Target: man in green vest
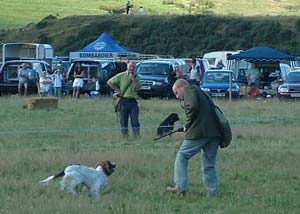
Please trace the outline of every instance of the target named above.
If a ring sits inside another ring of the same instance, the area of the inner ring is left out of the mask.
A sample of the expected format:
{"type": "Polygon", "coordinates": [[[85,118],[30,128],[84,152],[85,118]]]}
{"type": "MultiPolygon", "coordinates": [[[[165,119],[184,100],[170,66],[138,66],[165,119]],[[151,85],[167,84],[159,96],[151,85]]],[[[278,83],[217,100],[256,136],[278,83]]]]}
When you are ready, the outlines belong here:
{"type": "Polygon", "coordinates": [[[119,73],[108,80],[107,84],[121,97],[120,108],[120,117],[121,131],[124,137],[124,138],[128,138],[128,121],[130,115],[132,129],[134,137],[139,137],[140,135],[139,111],[139,108],[137,100],[138,96],[137,92],[141,88],[139,76],[135,74],[135,63],[131,62],[127,66],[127,71],[119,73]]]}

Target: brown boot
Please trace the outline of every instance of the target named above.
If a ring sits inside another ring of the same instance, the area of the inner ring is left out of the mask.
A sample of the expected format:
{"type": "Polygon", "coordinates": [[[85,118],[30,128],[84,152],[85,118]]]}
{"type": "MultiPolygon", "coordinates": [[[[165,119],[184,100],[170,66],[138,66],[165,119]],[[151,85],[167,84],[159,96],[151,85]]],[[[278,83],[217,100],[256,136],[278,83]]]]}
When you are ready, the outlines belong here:
{"type": "Polygon", "coordinates": [[[176,187],[168,186],[167,187],[167,192],[175,193],[176,194],[183,195],[183,197],[186,193],[186,191],[184,190],[182,190],[176,187]]]}

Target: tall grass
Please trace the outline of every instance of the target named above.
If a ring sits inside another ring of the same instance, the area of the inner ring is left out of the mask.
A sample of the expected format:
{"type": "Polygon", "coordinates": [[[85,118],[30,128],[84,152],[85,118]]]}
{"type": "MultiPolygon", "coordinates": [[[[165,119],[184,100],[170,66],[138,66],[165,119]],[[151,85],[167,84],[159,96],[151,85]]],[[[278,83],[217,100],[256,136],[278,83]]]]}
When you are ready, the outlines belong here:
{"type": "Polygon", "coordinates": [[[60,100],[58,110],[28,110],[22,108],[27,99],[15,97],[0,97],[0,110],[0,140],[0,214],[21,213],[123,213],[257,213],[300,213],[299,188],[300,132],[299,102],[280,102],[276,100],[260,101],[241,101],[231,102],[220,100],[216,101],[231,121],[233,132],[233,141],[229,148],[219,150],[218,160],[219,188],[220,194],[215,198],[207,197],[201,182],[201,164],[199,155],[192,158],[189,167],[189,191],[185,198],[165,193],[165,186],[172,184],[173,164],[176,153],[183,137],[181,133],[153,142],[157,124],[171,112],[176,112],[181,116],[177,126],[184,123],[185,117],[178,101],[153,99],[139,101],[141,110],[140,119],[142,127],[142,139],[123,140],[120,135],[118,120],[112,109],[113,104],[110,98],[91,99],[85,98],[76,101],[69,99],[60,100]],[[104,189],[101,199],[97,201],[87,197],[87,192],[83,191],[79,197],[60,191],[58,182],[53,182],[46,186],[40,185],[38,181],[60,170],[67,165],[73,163],[80,163],[91,166],[103,159],[110,159],[118,164],[116,172],[110,177],[108,186],[104,189]]]}

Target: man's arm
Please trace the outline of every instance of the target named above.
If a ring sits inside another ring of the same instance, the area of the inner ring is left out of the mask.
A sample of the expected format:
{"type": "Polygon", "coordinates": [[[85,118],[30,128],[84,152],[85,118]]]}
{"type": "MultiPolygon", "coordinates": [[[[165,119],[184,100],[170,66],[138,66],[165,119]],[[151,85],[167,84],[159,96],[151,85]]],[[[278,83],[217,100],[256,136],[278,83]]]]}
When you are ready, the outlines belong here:
{"type": "Polygon", "coordinates": [[[28,75],[23,72],[21,71],[23,70],[19,70],[18,75],[21,77],[26,78],[28,75]]]}
{"type": "Polygon", "coordinates": [[[119,87],[111,82],[111,80],[108,80],[107,83],[109,87],[117,93],[120,94],[120,92],[121,92],[119,87]]]}
{"type": "Polygon", "coordinates": [[[189,129],[189,127],[193,124],[196,119],[199,112],[198,112],[200,108],[199,104],[198,99],[199,94],[197,93],[196,89],[192,88],[187,88],[185,92],[184,100],[184,104],[185,112],[187,118],[186,120],[185,129],[189,129]]]}
{"type": "Polygon", "coordinates": [[[140,90],[141,88],[140,82],[137,76],[132,74],[129,75],[133,85],[137,90],[140,90]]]}

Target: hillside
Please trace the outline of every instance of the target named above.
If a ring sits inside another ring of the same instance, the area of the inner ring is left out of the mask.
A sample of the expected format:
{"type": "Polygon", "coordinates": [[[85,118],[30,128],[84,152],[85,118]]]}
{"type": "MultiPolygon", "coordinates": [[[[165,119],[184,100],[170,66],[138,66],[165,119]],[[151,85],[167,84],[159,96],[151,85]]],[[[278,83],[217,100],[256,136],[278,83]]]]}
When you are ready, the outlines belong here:
{"type": "Polygon", "coordinates": [[[48,16],[36,24],[31,24],[19,30],[8,30],[0,32],[0,40],[2,43],[9,42],[28,42],[49,43],[53,45],[55,49],[55,55],[68,55],[70,51],[75,51],[83,47],[98,38],[103,32],[107,32],[110,36],[123,46],[129,49],[140,53],[153,54],[166,54],[181,57],[187,57],[201,55],[206,52],[218,50],[229,50],[246,49],[257,46],[264,45],[270,46],[289,53],[299,55],[300,49],[300,17],[252,17],[254,18],[229,16],[199,15],[165,16],[142,16],[111,15],[93,16],[74,16],[63,18],[57,18],[53,16],[48,16]]]}
{"type": "MultiPolygon", "coordinates": [[[[140,6],[144,7],[148,15],[181,15],[212,14],[224,16],[225,15],[246,17],[257,16],[292,16],[299,15],[300,1],[290,0],[234,0],[174,0],[131,0],[135,13],[138,14],[138,10],[140,6]]],[[[6,29],[19,28],[31,23],[36,23],[45,17],[50,15],[62,18],[70,16],[117,14],[125,14],[125,4],[128,0],[66,0],[62,1],[58,0],[53,0],[49,1],[45,0],[16,0],[12,1],[1,1],[0,25],[0,29],[6,29]]]]}

